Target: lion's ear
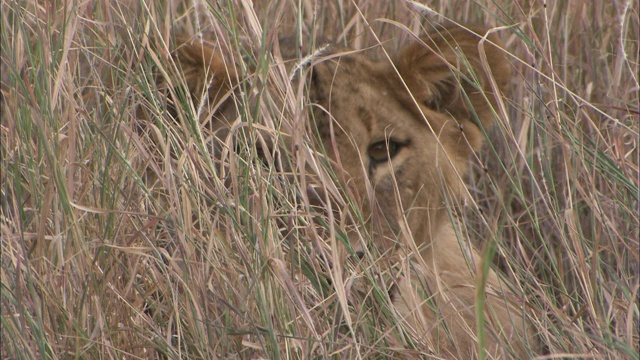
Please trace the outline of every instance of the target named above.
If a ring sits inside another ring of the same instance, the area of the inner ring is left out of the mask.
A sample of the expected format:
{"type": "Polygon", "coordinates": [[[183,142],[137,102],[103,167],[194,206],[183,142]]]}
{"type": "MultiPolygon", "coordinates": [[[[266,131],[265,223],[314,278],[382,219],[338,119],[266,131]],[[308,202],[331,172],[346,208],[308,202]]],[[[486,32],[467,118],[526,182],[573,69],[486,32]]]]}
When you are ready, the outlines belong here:
{"type": "MultiPolygon", "coordinates": [[[[232,90],[238,82],[238,77],[233,63],[224,58],[214,44],[203,43],[179,37],[175,40],[177,45],[171,56],[176,63],[179,76],[184,79],[184,83],[196,107],[204,105],[218,114],[225,112],[225,108],[229,107],[229,99],[232,94],[232,90]],[[202,104],[203,100],[207,104],[202,104]]],[[[183,81],[179,81],[173,86],[180,86],[183,81]]]]}
{"type": "Polygon", "coordinates": [[[486,61],[478,47],[486,31],[477,28],[467,29],[457,26],[441,26],[435,28],[426,35],[402,49],[394,62],[399,72],[415,99],[437,111],[452,115],[460,122],[467,120],[487,126],[494,120],[489,107],[495,103],[494,88],[501,92],[506,90],[510,76],[510,68],[503,51],[494,44],[499,44],[495,36],[489,36],[482,46],[486,61]],[[494,80],[496,87],[491,85],[494,80]]]}

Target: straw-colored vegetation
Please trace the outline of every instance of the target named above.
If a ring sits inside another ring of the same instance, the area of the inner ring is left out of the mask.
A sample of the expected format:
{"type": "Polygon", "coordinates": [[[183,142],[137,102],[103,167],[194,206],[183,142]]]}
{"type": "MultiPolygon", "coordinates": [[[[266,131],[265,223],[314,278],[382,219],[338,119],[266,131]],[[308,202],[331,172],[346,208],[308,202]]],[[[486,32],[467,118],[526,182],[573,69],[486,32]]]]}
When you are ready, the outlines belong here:
{"type": "MultiPolygon", "coordinates": [[[[472,161],[473,175],[468,181],[469,201],[451,206],[460,239],[469,239],[526,301],[526,311],[537,333],[539,356],[554,358],[638,359],[640,263],[639,224],[639,10],[637,1],[485,1],[352,1],[163,1],[141,0],[103,1],[3,1],[1,5],[1,157],[0,196],[2,324],[0,357],[8,359],[107,358],[417,358],[431,356],[399,321],[388,294],[389,275],[380,268],[381,249],[372,249],[358,262],[346,242],[345,214],[358,220],[359,210],[344,195],[320,149],[314,148],[308,118],[306,94],[277,61],[279,36],[333,39],[356,50],[382,43],[392,53],[430,23],[447,19],[493,27],[509,52],[513,75],[505,105],[511,121],[498,121],[487,135],[488,142],[472,161]],[[169,53],[177,33],[213,41],[239,73],[241,90],[232,102],[241,112],[224,145],[214,145],[205,107],[194,107],[169,53]],[[341,212],[321,212],[310,206],[307,194],[316,185],[346,201],[341,212]],[[298,152],[281,151],[273,158],[258,145],[265,134],[289,134],[298,152]],[[277,161],[292,161],[295,176],[279,173],[277,161]]],[[[372,244],[363,226],[363,243],[372,244]]]]}

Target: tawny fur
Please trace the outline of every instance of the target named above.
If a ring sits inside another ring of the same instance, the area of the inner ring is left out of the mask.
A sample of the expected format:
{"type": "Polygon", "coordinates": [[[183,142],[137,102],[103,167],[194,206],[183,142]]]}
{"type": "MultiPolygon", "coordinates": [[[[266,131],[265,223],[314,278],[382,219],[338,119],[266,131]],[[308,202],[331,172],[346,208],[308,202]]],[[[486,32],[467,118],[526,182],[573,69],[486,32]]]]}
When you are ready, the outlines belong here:
{"type": "MultiPolygon", "coordinates": [[[[446,202],[462,198],[464,191],[462,179],[468,171],[470,156],[483,145],[484,137],[482,127],[491,126],[498,93],[505,91],[510,78],[509,64],[495,37],[491,35],[479,48],[485,29],[450,27],[435,27],[429,34],[407,45],[392,59],[373,60],[362,52],[330,57],[313,65],[309,79],[310,99],[315,105],[313,118],[328,154],[342,166],[341,172],[347,175],[344,181],[365,199],[362,208],[364,219],[382,215],[374,235],[382,252],[400,241],[416,242],[403,247],[410,249],[419,248],[419,253],[410,253],[412,273],[399,282],[394,304],[411,332],[415,333],[432,352],[445,358],[477,358],[477,308],[482,261],[477,251],[460,241],[454,232],[446,202]],[[393,142],[399,149],[386,162],[372,160],[370,145],[381,142],[393,142]]],[[[521,296],[514,295],[493,271],[488,271],[485,288],[484,329],[486,354],[491,358],[524,358],[535,341],[523,314],[521,296]]],[[[209,46],[186,42],[173,53],[194,98],[205,98],[221,119],[231,119],[234,113],[224,101],[238,77],[228,63],[209,46]]],[[[220,121],[220,126],[226,126],[227,121],[220,121]]]]}

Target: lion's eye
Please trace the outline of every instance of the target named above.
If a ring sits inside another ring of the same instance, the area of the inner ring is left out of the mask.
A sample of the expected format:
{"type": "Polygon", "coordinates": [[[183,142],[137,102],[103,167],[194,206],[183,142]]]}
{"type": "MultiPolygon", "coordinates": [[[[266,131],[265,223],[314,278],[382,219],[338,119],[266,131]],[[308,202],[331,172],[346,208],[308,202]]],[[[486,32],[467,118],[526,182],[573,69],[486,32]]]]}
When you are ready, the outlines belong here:
{"type": "Polygon", "coordinates": [[[397,154],[401,147],[401,144],[391,139],[383,141],[380,141],[370,145],[367,152],[369,157],[373,163],[380,163],[385,162],[393,158],[397,154]]]}

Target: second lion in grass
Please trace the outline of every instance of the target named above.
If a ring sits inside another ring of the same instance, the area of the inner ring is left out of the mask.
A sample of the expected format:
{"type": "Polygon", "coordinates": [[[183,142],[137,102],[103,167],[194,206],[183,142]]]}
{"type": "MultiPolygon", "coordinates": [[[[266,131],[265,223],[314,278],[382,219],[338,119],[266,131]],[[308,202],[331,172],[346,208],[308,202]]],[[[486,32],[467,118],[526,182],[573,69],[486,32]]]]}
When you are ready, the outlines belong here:
{"type": "MultiPolygon", "coordinates": [[[[356,194],[366,223],[375,222],[373,237],[380,252],[403,251],[411,269],[394,287],[393,302],[406,328],[430,353],[449,358],[478,358],[478,351],[485,351],[489,358],[528,358],[534,346],[534,337],[524,314],[525,300],[508,287],[493,270],[483,271],[483,259],[475,249],[459,239],[454,230],[447,204],[463,199],[466,189],[463,180],[468,172],[470,159],[485,141],[484,130],[493,123],[498,103],[510,80],[510,68],[503,50],[494,36],[483,38],[487,29],[453,26],[434,26],[427,34],[411,42],[390,58],[375,59],[366,53],[335,47],[313,60],[305,73],[311,110],[309,118],[342,183],[356,194]]],[[[190,92],[201,106],[203,99],[213,111],[213,126],[224,131],[238,118],[238,107],[231,99],[238,83],[238,75],[212,47],[192,41],[180,44],[172,55],[183,74],[190,92]]],[[[350,236],[354,247],[362,246],[355,230],[350,236]]]]}

